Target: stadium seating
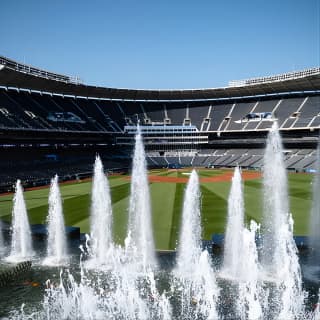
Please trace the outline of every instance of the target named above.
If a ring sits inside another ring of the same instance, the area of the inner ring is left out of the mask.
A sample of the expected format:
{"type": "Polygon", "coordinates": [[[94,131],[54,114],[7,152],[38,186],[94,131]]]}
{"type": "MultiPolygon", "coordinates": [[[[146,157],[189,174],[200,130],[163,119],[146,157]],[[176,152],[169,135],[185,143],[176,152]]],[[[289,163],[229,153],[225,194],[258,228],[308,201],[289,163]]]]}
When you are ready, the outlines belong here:
{"type": "Polygon", "coordinates": [[[257,102],[251,102],[247,103],[236,103],[232,111],[231,115],[231,119],[230,123],[228,127],[228,130],[242,130],[243,126],[244,128],[245,123],[241,122],[234,122],[237,121],[242,120],[245,116],[245,115],[250,113],[253,109],[256,103],[257,102]]]}
{"type": "Polygon", "coordinates": [[[299,111],[299,115],[297,118],[297,120],[293,125],[294,128],[301,127],[309,127],[312,123],[314,119],[314,118],[319,117],[319,113],[320,111],[319,107],[320,103],[320,97],[318,96],[312,96],[314,97],[309,97],[298,111],[299,111]]]}
{"type": "Polygon", "coordinates": [[[243,120],[249,113],[272,113],[273,117],[278,119],[280,128],[299,128],[319,126],[320,122],[320,96],[305,95],[304,97],[286,97],[264,100],[260,98],[256,100],[238,101],[222,104],[218,102],[213,102],[209,104],[197,103],[179,103],[114,101],[69,97],[57,95],[34,93],[23,91],[0,89],[0,128],[17,128],[41,130],[95,131],[102,132],[122,132],[125,124],[136,124],[139,120],[140,124],[195,125],[198,130],[226,132],[231,131],[247,131],[269,129],[273,122],[269,120],[253,121],[243,120]],[[59,118],[49,118],[50,114],[63,115],[59,118]],[[73,117],[65,118],[66,114],[73,115],[73,117]]]}
{"type": "Polygon", "coordinates": [[[0,192],[5,192],[12,191],[17,178],[21,180],[24,186],[31,187],[50,183],[50,179],[56,174],[58,174],[60,181],[90,177],[92,176],[92,172],[95,155],[99,153],[103,161],[106,171],[127,171],[131,164],[131,160],[129,156],[130,151],[122,149],[101,147],[88,148],[78,147],[61,147],[57,149],[47,148],[32,148],[26,147],[18,149],[13,147],[7,148],[2,147],[2,156],[0,162],[0,192]]]}
{"type": "MultiPolygon", "coordinates": [[[[210,109],[210,106],[208,105],[204,106],[200,106],[195,108],[191,107],[188,108],[189,115],[190,121],[191,119],[191,124],[196,126],[199,130],[203,127],[202,125],[204,121],[204,119],[208,118],[208,114],[210,109]]],[[[206,128],[203,128],[204,131],[206,131],[206,128]]]]}
{"type": "Polygon", "coordinates": [[[138,90],[95,87],[73,82],[66,76],[48,78],[49,73],[34,68],[29,72],[20,64],[3,57],[3,66],[0,73],[0,148],[6,152],[0,163],[0,187],[10,188],[16,178],[21,178],[25,184],[31,185],[46,182],[57,172],[64,180],[91,174],[95,152],[102,152],[107,169],[128,168],[130,161],[136,127],[139,122],[144,137],[147,154],[147,162],[149,167],[223,167],[231,168],[237,165],[260,170],[263,166],[263,152],[268,131],[277,119],[285,148],[284,158],[287,168],[291,170],[304,171],[315,168],[315,151],[320,130],[320,69],[316,68],[308,71],[282,75],[275,77],[236,82],[229,87],[208,89],[184,90],[138,90]],[[48,148],[53,155],[58,155],[56,161],[45,157],[48,148]],[[20,155],[27,147],[29,152],[21,160],[20,155]],[[11,66],[22,66],[17,70],[11,66]]]}
{"type": "Polygon", "coordinates": [[[167,113],[168,117],[171,121],[171,124],[174,125],[183,125],[184,121],[185,118],[186,120],[186,110],[187,112],[186,106],[183,106],[179,108],[174,107],[173,109],[169,109],[167,105],[167,113]]]}
{"type": "Polygon", "coordinates": [[[275,115],[279,122],[279,127],[282,128],[290,128],[290,127],[295,119],[295,118],[291,117],[295,114],[303,102],[305,98],[289,98],[287,99],[283,99],[279,108],[276,110],[275,115]]]}
{"type": "MultiPolygon", "coordinates": [[[[148,158],[153,160],[147,162],[151,166],[168,167],[169,164],[179,164],[183,167],[193,166],[194,167],[233,167],[238,165],[245,168],[253,168],[262,169],[263,165],[263,149],[214,149],[212,150],[206,149],[193,154],[189,152],[168,152],[161,156],[157,153],[152,152],[147,154],[148,158]]],[[[314,168],[316,160],[316,154],[314,149],[293,149],[291,150],[286,150],[284,156],[286,167],[289,169],[294,169],[298,171],[306,171],[307,169],[314,168]]]]}

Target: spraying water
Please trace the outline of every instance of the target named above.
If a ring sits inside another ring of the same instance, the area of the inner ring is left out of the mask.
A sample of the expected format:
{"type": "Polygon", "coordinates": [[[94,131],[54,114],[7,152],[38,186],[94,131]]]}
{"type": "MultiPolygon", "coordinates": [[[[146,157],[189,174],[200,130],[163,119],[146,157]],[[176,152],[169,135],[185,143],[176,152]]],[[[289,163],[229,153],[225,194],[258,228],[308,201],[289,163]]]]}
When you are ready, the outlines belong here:
{"type": "MultiPolygon", "coordinates": [[[[281,141],[276,124],[269,135],[264,167],[264,240],[262,248],[263,273],[260,269],[255,239],[258,226],[252,221],[249,230],[244,227],[243,217],[244,213],[243,194],[240,170],[236,167],[229,198],[229,208],[224,267],[232,276],[232,281],[220,279],[222,291],[218,288],[208,252],[201,249],[201,227],[199,179],[196,172],[192,171],[185,193],[181,227],[176,266],[171,274],[150,268],[155,265],[154,247],[151,224],[150,200],[143,146],[140,131],[136,137],[129,212],[129,230],[124,249],[120,247],[115,249],[110,256],[112,262],[108,270],[101,270],[97,264],[95,269],[87,269],[80,263],[80,282],[76,281],[69,272],[66,278],[61,277],[60,286],[49,285],[39,310],[27,318],[74,319],[169,319],[220,319],[234,314],[236,319],[293,319],[319,319],[319,308],[310,313],[310,318],[304,311],[304,293],[302,289],[301,275],[296,248],[293,238],[293,222],[289,210],[286,174],[283,162],[281,141]],[[234,291],[228,296],[228,288],[234,291]],[[234,256],[237,249],[239,257],[234,256]],[[169,288],[168,292],[163,288],[169,288]]],[[[94,244],[93,257],[105,261],[108,246],[113,247],[111,237],[111,220],[104,220],[112,212],[106,209],[109,192],[103,172],[101,161],[97,157],[95,167],[92,207],[92,227],[91,237],[94,244]],[[102,217],[98,218],[93,212],[96,207],[104,208],[102,217]],[[108,242],[99,251],[96,237],[108,242]],[[104,225],[101,221],[108,221],[104,225]]],[[[15,207],[21,208],[22,188],[17,185],[15,207]]],[[[17,319],[25,317],[18,314],[17,319]]]]}
{"type": "Polygon", "coordinates": [[[128,236],[126,240],[126,245],[127,255],[130,260],[135,260],[144,269],[149,266],[156,266],[155,249],[153,237],[149,188],[145,155],[142,136],[138,126],[138,132],[135,138],[135,146],[133,158],[133,166],[131,180],[131,188],[129,208],[129,221],[128,236]]]}
{"type": "Polygon", "coordinates": [[[250,229],[244,228],[242,235],[242,249],[240,254],[241,258],[239,262],[239,268],[241,271],[241,277],[239,280],[239,294],[237,302],[237,309],[239,318],[242,319],[255,320],[262,319],[263,315],[262,307],[260,301],[260,296],[263,294],[261,285],[259,282],[259,276],[258,255],[255,240],[256,233],[258,229],[257,224],[252,220],[250,224],[250,229]]]}
{"type": "Polygon", "coordinates": [[[121,268],[113,275],[101,273],[99,277],[93,277],[89,270],[81,269],[81,281],[78,283],[69,271],[60,273],[60,283],[58,286],[47,280],[47,288],[42,304],[42,310],[34,311],[31,315],[27,316],[21,312],[17,312],[16,319],[48,319],[52,320],[69,319],[92,319],[145,320],[172,320],[169,303],[167,299],[164,295],[159,295],[155,285],[155,280],[153,274],[146,274],[144,278],[144,288],[139,288],[136,283],[136,279],[131,277],[131,272],[121,268]]]}
{"type": "Polygon", "coordinates": [[[318,301],[315,308],[313,312],[313,315],[309,318],[312,320],[320,320],[320,291],[319,289],[318,296],[318,301]]]}
{"type": "Polygon", "coordinates": [[[89,268],[81,263],[81,276],[80,283],[76,282],[72,275],[68,274],[67,279],[62,279],[58,288],[50,287],[45,296],[43,305],[45,314],[50,314],[51,319],[72,318],[95,319],[161,319],[168,320],[172,318],[170,305],[165,293],[160,294],[156,286],[156,279],[151,267],[155,265],[155,250],[153,242],[153,235],[151,225],[151,216],[149,192],[144,153],[141,134],[137,133],[132,176],[130,204],[129,212],[130,216],[128,237],[125,242],[125,248],[117,247],[112,244],[111,231],[112,215],[109,185],[103,172],[101,160],[97,157],[95,164],[95,168],[92,195],[92,214],[91,233],[93,264],[89,264],[89,268]],[[110,259],[107,269],[100,269],[100,263],[106,263],[106,258],[110,259]],[[108,247],[112,247],[110,256],[107,255],[108,247]]]}
{"type": "Polygon", "coordinates": [[[303,311],[304,297],[304,292],[302,288],[302,281],[296,246],[293,237],[293,221],[289,212],[288,194],[286,170],[284,163],[282,144],[276,121],[268,135],[267,146],[265,151],[264,160],[263,180],[264,182],[264,235],[262,253],[264,272],[275,281],[276,287],[274,294],[273,300],[276,301],[273,307],[273,312],[278,312],[279,319],[299,319],[303,311]]]}
{"type": "MultiPolygon", "coordinates": [[[[224,273],[233,278],[237,278],[242,277],[242,270],[239,268],[240,262],[243,256],[242,251],[244,223],[244,214],[243,191],[242,183],[241,178],[241,173],[239,167],[236,167],[235,169],[230,192],[228,200],[228,217],[226,230],[225,234],[224,251],[224,266],[223,264],[224,273]]],[[[243,270],[245,274],[248,270],[243,270]]]]}
{"type": "Polygon", "coordinates": [[[237,166],[234,171],[231,188],[228,200],[228,218],[227,222],[224,246],[224,261],[221,275],[225,278],[230,279],[239,285],[233,287],[235,291],[238,289],[238,293],[236,309],[236,316],[240,319],[261,319],[262,315],[262,310],[259,299],[261,291],[261,287],[258,281],[259,272],[258,263],[258,256],[255,241],[255,237],[258,226],[254,221],[251,221],[250,231],[244,227],[244,209],[243,188],[240,169],[237,166]]]}
{"type": "Polygon", "coordinates": [[[92,247],[91,247],[93,262],[97,265],[105,264],[108,260],[108,253],[112,244],[112,207],[109,182],[104,172],[103,165],[99,156],[97,156],[95,160],[93,181],[92,188],[91,220],[91,233],[92,247]]]}
{"type": "Polygon", "coordinates": [[[177,252],[177,271],[188,273],[194,271],[194,266],[198,263],[201,253],[201,225],[200,200],[199,177],[194,169],[191,174],[186,188],[183,206],[182,223],[180,234],[179,244],[177,252]],[[189,271],[185,269],[189,267],[189,271]]]}
{"type": "Polygon", "coordinates": [[[59,188],[58,180],[58,176],[57,175],[51,180],[51,184],[49,196],[49,209],[47,219],[48,228],[47,251],[47,256],[45,260],[44,259],[44,264],[51,265],[60,265],[65,263],[67,259],[67,245],[65,231],[65,227],[63,213],[61,196],[59,188]]]}
{"type": "Polygon", "coordinates": [[[7,259],[14,262],[24,260],[29,258],[33,256],[34,252],[32,246],[31,232],[28,220],[27,212],[24,198],[23,193],[23,189],[20,180],[17,180],[16,186],[16,190],[13,201],[13,207],[12,230],[12,236],[11,251],[10,255],[7,259]]]}
{"type": "Polygon", "coordinates": [[[173,272],[174,277],[172,282],[172,288],[173,294],[177,300],[176,305],[180,309],[179,314],[191,319],[203,319],[201,318],[215,319],[219,318],[216,308],[216,304],[219,294],[219,290],[216,284],[215,276],[211,265],[209,256],[207,251],[202,251],[201,246],[201,227],[200,204],[200,198],[199,179],[195,170],[193,170],[190,176],[185,193],[182,218],[182,225],[180,235],[177,257],[177,265],[173,272]]]}

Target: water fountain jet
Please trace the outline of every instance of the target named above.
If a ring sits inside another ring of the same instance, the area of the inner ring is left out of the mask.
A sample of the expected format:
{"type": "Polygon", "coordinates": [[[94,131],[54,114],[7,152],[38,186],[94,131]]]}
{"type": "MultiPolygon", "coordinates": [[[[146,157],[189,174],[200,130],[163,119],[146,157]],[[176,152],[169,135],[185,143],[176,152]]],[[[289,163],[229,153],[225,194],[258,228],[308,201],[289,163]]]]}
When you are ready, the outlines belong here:
{"type": "Polygon", "coordinates": [[[138,131],[135,137],[135,147],[133,157],[133,165],[131,179],[131,186],[129,206],[129,214],[128,235],[126,241],[126,256],[131,261],[138,267],[138,266],[143,269],[156,266],[155,247],[153,237],[153,232],[151,215],[150,196],[147,170],[142,135],[138,125],[138,131]]]}
{"type": "Polygon", "coordinates": [[[91,217],[91,243],[90,251],[92,260],[88,262],[96,267],[106,264],[108,261],[108,254],[113,243],[112,240],[112,206],[109,182],[104,172],[102,161],[98,155],[95,160],[92,188],[91,217]]]}
{"type": "Polygon", "coordinates": [[[7,260],[11,262],[17,262],[29,259],[34,255],[32,244],[31,232],[29,223],[28,219],[26,206],[23,194],[23,188],[20,180],[17,180],[16,186],[16,190],[13,201],[13,207],[12,230],[12,235],[11,252],[7,260]]]}
{"type": "Polygon", "coordinates": [[[238,289],[237,311],[240,319],[257,320],[263,318],[263,309],[260,301],[263,294],[262,288],[259,279],[259,273],[258,254],[256,244],[256,233],[259,227],[252,219],[249,229],[244,228],[242,232],[242,247],[240,253],[241,258],[239,262],[240,275],[238,289]]]}
{"type": "Polygon", "coordinates": [[[179,313],[190,318],[203,318],[214,319],[218,318],[218,313],[216,307],[219,291],[211,264],[209,255],[206,250],[202,251],[201,246],[201,222],[199,177],[194,169],[190,176],[185,192],[182,217],[182,223],[177,253],[176,266],[173,271],[172,292],[178,297],[179,301],[178,305],[180,309],[179,313]]]}
{"type": "Polygon", "coordinates": [[[238,254],[242,251],[244,223],[244,214],[243,191],[242,183],[241,178],[241,173],[239,167],[235,167],[234,174],[232,181],[231,188],[228,200],[228,215],[225,234],[224,247],[224,252],[223,273],[227,274],[229,277],[237,279],[242,277],[247,270],[240,270],[239,267],[241,260],[243,259],[242,254],[238,254]]]}
{"type": "Polygon", "coordinates": [[[300,267],[297,254],[298,254],[297,248],[293,238],[293,220],[289,211],[287,179],[286,170],[283,157],[283,151],[281,139],[276,121],[269,133],[264,158],[263,178],[264,200],[264,219],[262,255],[262,260],[264,272],[275,284],[275,289],[273,293],[273,298],[274,304],[270,303],[274,314],[281,319],[299,319],[304,311],[304,304],[305,294],[302,288],[302,279],[300,267]]]}
{"type": "Polygon", "coordinates": [[[64,220],[63,213],[61,196],[58,181],[58,176],[56,175],[51,181],[51,185],[49,195],[49,209],[47,219],[48,230],[47,245],[47,256],[43,263],[45,265],[59,265],[67,263],[67,245],[64,220]]]}

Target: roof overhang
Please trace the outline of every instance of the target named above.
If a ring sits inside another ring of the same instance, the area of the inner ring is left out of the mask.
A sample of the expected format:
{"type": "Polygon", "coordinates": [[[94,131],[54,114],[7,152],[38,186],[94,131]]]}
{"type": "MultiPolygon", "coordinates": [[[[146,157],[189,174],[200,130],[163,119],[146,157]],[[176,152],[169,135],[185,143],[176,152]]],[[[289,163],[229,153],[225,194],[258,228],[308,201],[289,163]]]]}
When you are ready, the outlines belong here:
{"type": "Polygon", "coordinates": [[[249,85],[238,87],[229,87],[202,89],[168,90],[121,89],[117,88],[99,87],[77,83],[54,80],[50,78],[46,78],[42,75],[37,76],[35,72],[31,74],[27,72],[18,70],[4,64],[0,64],[0,86],[44,92],[75,96],[90,97],[118,100],[145,101],[181,101],[204,100],[230,98],[265,95],[269,95],[282,93],[301,92],[305,91],[310,92],[320,91],[320,73],[296,79],[290,79],[283,81],[270,82],[259,84],[249,85]]]}

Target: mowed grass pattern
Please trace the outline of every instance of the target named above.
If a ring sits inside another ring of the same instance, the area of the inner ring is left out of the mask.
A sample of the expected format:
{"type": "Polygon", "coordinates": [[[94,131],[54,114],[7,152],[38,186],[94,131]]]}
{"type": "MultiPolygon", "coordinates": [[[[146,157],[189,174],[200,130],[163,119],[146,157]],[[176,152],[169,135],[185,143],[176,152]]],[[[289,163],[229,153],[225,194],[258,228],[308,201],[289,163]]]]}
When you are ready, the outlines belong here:
{"type": "MultiPolygon", "coordinates": [[[[156,245],[157,249],[175,249],[178,240],[181,221],[185,183],[161,182],[150,183],[150,190],[152,202],[153,227],[156,245]]],[[[201,203],[203,234],[203,239],[210,239],[213,233],[223,233],[225,228],[228,196],[231,182],[207,182],[201,184],[201,203]]],[[[60,186],[63,199],[63,205],[66,225],[79,226],[82,232],[87,234],[90,230],[90,205],[91,181],[68,184],[64,184],[60,186]]],[[[311,204],[312,175],[304,174],[289,174],[288,179],[291,211],[295,220],[294,231],[296,235],[304,235],[308,234],[309,216],[311,204]]],[[[130,178],[126,176],[110,176],[109,180],[113,205],[113,233],[115,242],[122,244],[127,233],[128,207],[130,191],[130,178]]],[[[262,213],[262,183],[260,178],[244,181],[246,223],[253,219],[261,223],[262,213]]],[[[48,209],[48,187],[43,189],[26,191],[24,195],[26,200],[30,223],[45,223],[48,209]]],[[[11,221],[12,201],[13,195],[1,195],[0,200],[0,217],[5,221],[11,221]]],[[[189,176],[183,174],[189,171],[161,170],[149,171],[149,175],[157,175],[180,178],[189,176]]],[[[199,175],[206,178],[224,174],[224,170],[204,170],[198,170],[199,175]]]]}

